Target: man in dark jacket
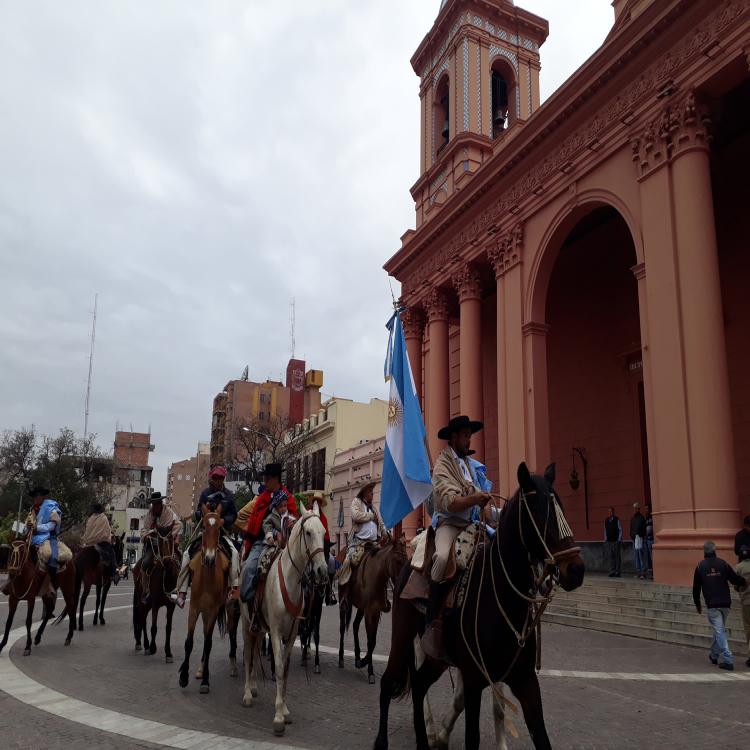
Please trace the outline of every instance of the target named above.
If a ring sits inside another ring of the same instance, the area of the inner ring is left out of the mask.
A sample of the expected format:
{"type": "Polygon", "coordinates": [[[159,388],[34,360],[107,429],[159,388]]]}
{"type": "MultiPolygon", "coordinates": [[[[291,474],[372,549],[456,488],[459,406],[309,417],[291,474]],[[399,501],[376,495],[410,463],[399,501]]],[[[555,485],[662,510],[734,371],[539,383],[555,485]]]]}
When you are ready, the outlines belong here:
{"type": "Polygon", "coordinates": [[[645,579],[647,567],[646,558],[647,554],[646,547],[646,532],[647,528],[646,519],[640,510],[640,503],[633,503],[634,513],[630,522],[630,535],[634,548],[634,560],[638,574],[638,579],[645,579]]]}
{"type": "Polygon", "coordinates": [[[708,657],[713,664],[719,664],[720,668],[730,671],[734,670],[732,653],[729,648],[726,631],[726,622],[731,605],[729,582],[742,589],[746,587],[745,579],[736,573],[728,563],[716,556],[716,544],[708,540],[704,545],[704,560],[695,568],[693,587],[693,597],[698,614],[703,613],[700,597],[702,591],[707,609],[707,616],[713,630],[713,640],[708,657]]]}
{"type": "Polygon", "coordinates": [[[610,572],[609,577],[621,577],[621,554],[622,532],[622,526],[619,519],[615,514],[614,508],[610,507],[608,517],[604,520],[605,534],[605,542],[610,562],[610,572]]]}
{"type": "Polygon", "coordinates": [[[740,557],[740,551],[743,546],[750,547],[750,515],[746,515],[743,521],[743,528],[736,533],[735,540],[734,549],[739,561],[740,557]]]}

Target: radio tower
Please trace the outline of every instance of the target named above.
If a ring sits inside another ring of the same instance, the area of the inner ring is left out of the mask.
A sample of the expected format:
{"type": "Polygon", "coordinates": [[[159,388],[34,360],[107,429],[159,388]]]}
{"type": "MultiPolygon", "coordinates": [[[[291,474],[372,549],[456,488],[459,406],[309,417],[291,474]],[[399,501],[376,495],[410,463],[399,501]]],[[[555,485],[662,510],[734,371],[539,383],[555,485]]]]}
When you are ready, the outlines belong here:
{"type": "Polygon", "coordinates": [[[296,302],[294,297],[292,297],[290,305],[290,338],[291,358],[294,359],[296,346],[295,335],[296,309],[296,302]]]}
{"type": "Polygon", "coordinates": [[[97,311],[98,296],[98,292],[95,296],[90,345],[90,350],[87,385],[85,401],[84,441],[86,439],[88,431],[88,424],[91,386],[95,338],[97,311]]]}

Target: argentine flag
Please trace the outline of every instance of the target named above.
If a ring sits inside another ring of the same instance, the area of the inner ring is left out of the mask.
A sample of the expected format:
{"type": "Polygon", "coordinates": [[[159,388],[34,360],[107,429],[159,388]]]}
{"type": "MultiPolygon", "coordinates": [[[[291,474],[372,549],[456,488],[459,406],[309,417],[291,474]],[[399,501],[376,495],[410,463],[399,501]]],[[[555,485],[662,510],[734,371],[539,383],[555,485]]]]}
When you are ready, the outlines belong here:
{"type": "Polygon", "coordinates": [[[385,376],[390,382],[390,394],[384,456],[380,507],[383,520],[387,528],[392,528],[413,510],[421,506],[432,491],[429,461],[425,445],[426,432],[409,362],[400,316],[398,310],[387,324],[390,334],[385,367],[385,376]]]}

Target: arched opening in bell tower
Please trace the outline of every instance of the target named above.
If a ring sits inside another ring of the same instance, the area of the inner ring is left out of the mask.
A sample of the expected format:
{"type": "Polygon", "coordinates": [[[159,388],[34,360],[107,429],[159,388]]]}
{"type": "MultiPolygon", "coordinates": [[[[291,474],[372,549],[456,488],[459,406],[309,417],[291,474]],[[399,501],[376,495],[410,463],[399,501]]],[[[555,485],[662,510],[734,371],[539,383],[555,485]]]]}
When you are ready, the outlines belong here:
{"type": "Polygon", "coordinates": [[[440,152],[448,143],[450,139],[450,81],[448,75],[444,74],[438,83],[435,89],[435,130],[434,135],[436,146],[436,152],[440,152]]]}
{"type": "Polygon", "coordinates": [[[517,115],[515,108],[515,88],[516,84],[515,73],[510,65],[502,58],[496,58],[492,64],[491,72],[492,137],[497,138],[516,121],[517,115]]]}

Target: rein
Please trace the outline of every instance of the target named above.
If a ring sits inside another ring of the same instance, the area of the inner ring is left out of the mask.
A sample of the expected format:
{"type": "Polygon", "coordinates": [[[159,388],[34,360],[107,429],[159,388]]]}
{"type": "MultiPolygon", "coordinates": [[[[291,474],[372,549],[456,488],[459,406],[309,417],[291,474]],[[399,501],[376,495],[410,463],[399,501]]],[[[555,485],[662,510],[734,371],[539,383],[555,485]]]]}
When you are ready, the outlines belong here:
{"type": "Polygon", "coordinates": [[[32,534],[30,532],[22,545],[15,543],[12,545],[10,558],[7,569],[9,577],[13,575],[11,587],[14,596],[19,600],[24,600],[28,595],[34,583],[35,577],[33,574],[27,588],[23,595],[19,596],[15,592],[16,577],[26,565],[30,556],[32,534]]]}

